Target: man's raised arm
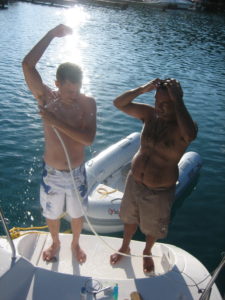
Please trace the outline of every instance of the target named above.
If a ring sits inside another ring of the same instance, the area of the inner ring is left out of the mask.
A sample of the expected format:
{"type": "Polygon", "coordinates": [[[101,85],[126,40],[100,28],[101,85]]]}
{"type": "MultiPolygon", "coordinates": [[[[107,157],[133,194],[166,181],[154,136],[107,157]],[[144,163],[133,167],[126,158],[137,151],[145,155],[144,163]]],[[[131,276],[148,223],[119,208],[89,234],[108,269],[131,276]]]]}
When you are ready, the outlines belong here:
{"type": "Polygon", "coordinates": [[[169,80],[168,79],[167,88],[170,97],[174,104],[174,107],[176,115],[177,122],[180,129],[185,142],[189,143],[196,138],[198,129],[197,124],[193,121],[191,116],[188,111],[183,101],[183,92],[181,86],[179,82],[173,79],[169,80]]]}
{"type": "Polygon", "coordinates": [[[62,24],[60,24],[51,30],[47,32],[47,33],[33,48],[25,57],[22,62],[23,70],[26,82],[29,88],[33,94],[36,99],[38,100],[40,105],[43,105],[43,97],[45,93],[45,89],[40,75],[36,68],[36,65],[51,42],[55,37],[63,37],[67,35],[72,33],[72,29],[69,27],[62,24]]]}
{"type": "Polygon", "coordinates": [[[117,97],[114,101],[114,105],[120,110],[136,118],[143,120],[146,113],[150,107],[149,105],[137,103],[131,103],[134,99],[142,94],[149,92],[155,89],[157,85],[160,81],[160,79],[154,79],[146,84],[131,90],[129,90],[117,97]]]}

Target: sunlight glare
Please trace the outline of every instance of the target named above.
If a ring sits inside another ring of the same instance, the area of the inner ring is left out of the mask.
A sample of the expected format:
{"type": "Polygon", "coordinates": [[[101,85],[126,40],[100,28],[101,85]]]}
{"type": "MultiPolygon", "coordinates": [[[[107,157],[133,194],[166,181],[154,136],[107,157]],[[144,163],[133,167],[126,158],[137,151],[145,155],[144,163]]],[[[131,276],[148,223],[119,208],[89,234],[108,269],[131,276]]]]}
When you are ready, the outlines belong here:
{"type": "Polygon", "coordinates": [[[58,53],[58,61],[61,62],[65,62],[65,58],[66,56],[66,61],[69,61],[77,64],[82,67],[83,66],[82,59],[82,53],[81,49],[83,49],[87,47],[87,45],[82,39],[80,32],[81,27],[86,23],[89,18],[89,14],[81,7],[77,6],[70,9],[66,10],[64,10],[61,14],[60,12],[60,17],[64,20],[63,23],[68,26],[72,28],[73,32],[73,34],[68,36],[63,39],[62,44],[63,42],[63,48],[61,43],[61,46],[58,53]]]}
{"type": "Polygon", "coordinates": [[[85,66],[85,62],[84,51],[88,46],[88,41],[85,40],[83,34],[83,28],[90,19],[90,15],[84,8],[79,6],[75,6],[75,7],[61,11],[57,13],[61,23],[62,23],[72,28],[73,32],[72,35],[69,35],[60,40],[56,44],[56,48],[54,48],[54,56],[50,57],[47,64],[50,66],[54,66],[51,71],[53,77],[54,76],[55,68],[61,63],[67,62],[71,62],[76,64],[80,66],[83,71],[84,75],[83,79],[82,92],[89,90],[89,73],[85,66]],[[55,63],[57,60],[57,64],[55,63]]]}

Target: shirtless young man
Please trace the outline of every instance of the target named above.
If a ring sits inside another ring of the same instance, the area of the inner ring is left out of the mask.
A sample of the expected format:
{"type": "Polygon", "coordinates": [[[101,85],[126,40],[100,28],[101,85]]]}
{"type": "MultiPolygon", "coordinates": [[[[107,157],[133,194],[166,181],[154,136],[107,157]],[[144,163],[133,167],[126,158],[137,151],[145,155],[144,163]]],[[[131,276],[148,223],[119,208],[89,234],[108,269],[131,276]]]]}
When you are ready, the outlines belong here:
{"type": "Polygon", "coordinates": [[[61,137],[67,149],[71,165],[73,176],[81,196],[85,199],[87,191],[87,186],[84,162],[85,150],[85,146],[92,144],[96,133],[96,105],[95,100],[80,93],[82,81],[82,71],[77,65],[70,63],[65,63],[60,65],[57,70],[55,83],[58,90],[54,91],[44,84],[36,68],[38,62],[51,42],[55,38],[60,38],[72,33],[72,29],[64,25],[60,24],[48,32],[34,47],[25,57],[22,64],[26,83],[36,99],[37,99],[44,125],[45,145],[43,175],[40,191],[40,200],[43,211],[43,215],[46,217],[48,226],[52,237],[52,245],[43,252],[43,259],[50,262],[55,256],[60,246],[59,234],[60,222],[59,218],[63,211],[65,202],[66,202],[66,211],[71,217],[71,226],[73,234],[73,238],[71,246],[73,253],[78,261],[82,264],[86,259],[86,255],[79,245],[79,239],[83,224],[83,212],[80,204],[80,200],[74,196],[74,190],[67,160],[61,143],[53,128],[55,128],[61,137]]]}
{"type": "MultiPolygon", "coordinates": [[[[124,233],[123,242],[119,252],[126,253],[130,251],[129,245],[133,235],[136,231],[139,224],[141,230],[146,236],[146,245],[142,255],[146,255],[143,260],[143,269],[145,273],[154,272],[154,263],[150,256],[152,247],[157,239],[164,238],[167,234],[171,207],[174,199],[175,191],[175,185],[178,178],[178,163],[191,141],[195,139],[197,134],[197,128],[186,108],[183,101],[183,93],[179,82],[173,79],[164,80],[156,79],[144,85],[132,90],[127,91],[114,100],[114,105],[119,109],[143,122],[143,128],[141,136],[141,144],[139,149],[132,161],[131,170],[128,175],[124,194],[120,211],[120,217],[124,224],[124,233]],[[152,91],[156,88],[155,101],[155,107],[145,104],[131,102],[139,95],[152,91]]],[[[111,255],[110,260],[111,264],[115,264],[122,258],[121,254],[116,253],[111,255]]]]}

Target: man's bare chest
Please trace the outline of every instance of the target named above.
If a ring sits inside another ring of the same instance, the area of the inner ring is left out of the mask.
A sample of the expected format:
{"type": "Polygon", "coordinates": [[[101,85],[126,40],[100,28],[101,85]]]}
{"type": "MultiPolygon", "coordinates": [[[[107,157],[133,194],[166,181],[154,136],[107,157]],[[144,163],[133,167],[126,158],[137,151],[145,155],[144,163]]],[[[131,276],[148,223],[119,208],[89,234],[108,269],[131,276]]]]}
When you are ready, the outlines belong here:
{"type": "Polygon", "coordinates": [[[176,147],[179,141],[180,137],[179,129],[178,128],[176,124],[177,123],[164,121],[164,120],[155,119],[145,123],[143,128],[142,135],[142,143],[147,146],[152,147],[172,149],[176,147]]]}
{"type": "Polygon", "coordinates": [[[66,104],[62,103],[59,101],[55,101],[55,102],[47,108],[53,113],[56,118],[72,126],[80,126],[84,119],[84,110],[82,106],[78,104],[74,103],[75,104],[66,104]]]}

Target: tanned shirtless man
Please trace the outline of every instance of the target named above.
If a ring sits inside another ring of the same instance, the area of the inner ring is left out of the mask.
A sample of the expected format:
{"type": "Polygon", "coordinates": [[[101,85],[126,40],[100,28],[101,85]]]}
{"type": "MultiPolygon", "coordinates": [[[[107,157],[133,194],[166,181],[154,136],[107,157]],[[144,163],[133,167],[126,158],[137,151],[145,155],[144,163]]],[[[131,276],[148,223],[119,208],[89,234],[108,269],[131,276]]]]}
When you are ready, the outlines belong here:
{"type": "MultiPolygon", "coordinates": [[[[120,213],[120,217],[124,224],[124,235],[122,245],[119,252],[128,254],[130,251],[129,245],[138,225],[146,237],[146,244],[143,253],[143,269],[146,274],[154,271],[154,263],[151,257],[151,250],[156,240],[163,238],[167,235],[171,207],[174,199],[176,182],[178,178],[178,163],[191,141],[195,139],[197,135],[197,128],[185,106],[183,99],[183,93],[179,82],[173,79],[169,79],[165,80],[155,79],[137,88],[125,92],[114,100],[114,105],[119,109],[127,114],[139,119],[143,122],[143,127],[141,138],[140,148],[133,158],[130,171],[127,178],[125,190],[121,205],[120,213]],[[133,102],[136,97],[153,90],[156,89],[155,100],[155,107],[145,104],[133,102]]],[[[122,257],[120,253],[111,254],[110,260],[111,264],[116,264],[122,257]]]]}
{"type": "Polygon", "coordinates": [[[59,233],[60,223],[60,217],[66,203],[66,212],[71,216],[71,225],[73,236],[71,247],[73,253],[76,259],[81,263],[86,262],[86,255],[79,244],[79,239],[83,224],[83,212],[79,198],[75,192],[72,178],[73,177],[80,194],[83,198],[87,197],[87,185],[84,161],[85,155],[85,147],[91,144],[95,138],[96,130],[96,104],[94,99],[85,95],[80,92],[82,81],[82,72],[78,65],[71,63],[64,63],[59,66],[57,70],[55,84],[58,89],[55,91],[46,86],[43,82],[39,73],[36,68],[38,62],[53,39],[60,38],[73,33],[70,27],[60,24],[48,32],[33,48],[25,57],[22,64],[25,78],[27,84],[32,93],[37,100],[44,126],[45,144],[42,181],[40,191],[40,200],[44,215],[46,219],[52,239],[52,245],[42,253],[44,261],[52,261],[60,247],[59,233]],[[61,142],[56,133],[58,132],[68,152],[72,170],[72,176],[69,171],[70,169],[61,142]]]}

